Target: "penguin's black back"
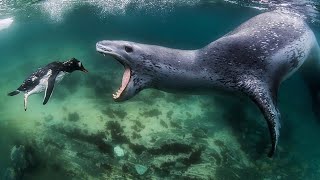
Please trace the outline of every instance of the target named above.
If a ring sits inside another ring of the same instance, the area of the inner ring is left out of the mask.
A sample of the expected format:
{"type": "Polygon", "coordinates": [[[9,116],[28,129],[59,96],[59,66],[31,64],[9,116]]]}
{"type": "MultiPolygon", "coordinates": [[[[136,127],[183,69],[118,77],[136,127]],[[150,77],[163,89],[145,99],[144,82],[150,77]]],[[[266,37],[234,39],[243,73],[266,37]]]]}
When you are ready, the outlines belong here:
{"type": "Polygon", "coordinates": [[[27,91],[32,89],[37,86],[40,82],[41,79],[47,74],[49,70],[52,70],[52,73],[61,71],[63,67],[63,63],[61,62],[55,61],[41,68],[38,68],[37,71],[33,72],[27,79],[26,78],[22,84],[17,90],[22,91],[27,91]]]}

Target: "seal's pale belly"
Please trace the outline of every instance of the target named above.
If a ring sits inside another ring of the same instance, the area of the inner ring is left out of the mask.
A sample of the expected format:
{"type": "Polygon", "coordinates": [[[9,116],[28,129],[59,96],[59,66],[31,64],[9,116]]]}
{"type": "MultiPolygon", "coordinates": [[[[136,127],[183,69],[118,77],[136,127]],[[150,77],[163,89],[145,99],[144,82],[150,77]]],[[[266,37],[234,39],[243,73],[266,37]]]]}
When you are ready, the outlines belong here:
{"type": "Polygon", "coordinates": [[[300,68],[303,63],[311,56],[314,56],[318,51],[318,44],[316,40],[315,36],[311,30],[307,30],[301,37],[290,44],[281,49],[270,58],[270,62],[271,60],[272,62],[270,65],[270,71],[274,71],[277,67],[281,67],[285,63],[287,67],[292,66],[293,68],[283,77],[283,81],[289,77],[300,68]]]}

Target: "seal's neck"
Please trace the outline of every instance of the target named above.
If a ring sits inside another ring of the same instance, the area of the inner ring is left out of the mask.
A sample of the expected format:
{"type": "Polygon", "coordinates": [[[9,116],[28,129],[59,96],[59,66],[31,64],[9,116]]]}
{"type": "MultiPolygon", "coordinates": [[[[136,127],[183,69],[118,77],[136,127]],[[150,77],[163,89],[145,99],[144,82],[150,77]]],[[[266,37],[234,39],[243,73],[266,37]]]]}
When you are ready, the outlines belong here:
{"type": "Polygon", "coordinates": [[[153,52],[152,50],[153,54],[152,57],[154,58],[153,61],[162,65],[165,66],[179,67],[179,69],[188,69],[192,66],[195,61],[197,52],[197,50],[184,50],[168,48],[158,46],[153,52]]]}
{"type": "Polygon", "coordinates": [[[167,90],[181,88],[189,88],[190,84],[197,84],[191,82],[196,82],[198,78],[198,74],[200,70],[197,65],[197,56],[198,50],[184,50],[174,49],[162,47],[155,47],[155,50],[151,47],[149,52],[151,52],[150,57],[151,63],[146,63],[142,70],[150,79],[150,86],[159,89],[163,90],[167,90]]]}

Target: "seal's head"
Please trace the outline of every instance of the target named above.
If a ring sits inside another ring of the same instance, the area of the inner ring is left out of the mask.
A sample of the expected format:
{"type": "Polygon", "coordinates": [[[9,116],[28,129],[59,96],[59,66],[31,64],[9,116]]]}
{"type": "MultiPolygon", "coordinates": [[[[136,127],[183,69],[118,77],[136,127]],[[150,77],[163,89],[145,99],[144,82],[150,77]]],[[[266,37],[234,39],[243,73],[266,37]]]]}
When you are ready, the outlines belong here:
{"type": "Polygon", "coordinates": [[[110,55],[117,60],[124,66],[125,70],[123,76],[121,85],[117,92],[113,95],[113,99],[117,101],[124,101],[130,99],[140,91],[145,88],[147,88],[151,81],[151,77],[147,74],[144,66],[143,65],[143,57],[145,57],[145,51],[140,46],[140,44],[132,42],[124,41],[109,41],[105,40],[97,43],[96,46],[96,51],[104,55],[110,55]]]}

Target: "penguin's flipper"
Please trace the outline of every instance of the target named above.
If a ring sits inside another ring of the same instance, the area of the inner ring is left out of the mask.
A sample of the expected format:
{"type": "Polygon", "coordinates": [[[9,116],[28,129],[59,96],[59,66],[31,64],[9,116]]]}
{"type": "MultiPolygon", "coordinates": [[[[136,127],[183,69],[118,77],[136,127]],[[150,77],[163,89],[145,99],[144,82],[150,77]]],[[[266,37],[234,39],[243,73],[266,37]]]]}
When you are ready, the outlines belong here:
{"type": "Polygon", "coordinates": [[[58,73],[55,73],[51,75],[48,79],[48,81],[46,89],[44,98],[43,103],[44,106],[47,103],[51,96],[54,88],[55,82],[56,76],[57,78],[58,73]]]}

